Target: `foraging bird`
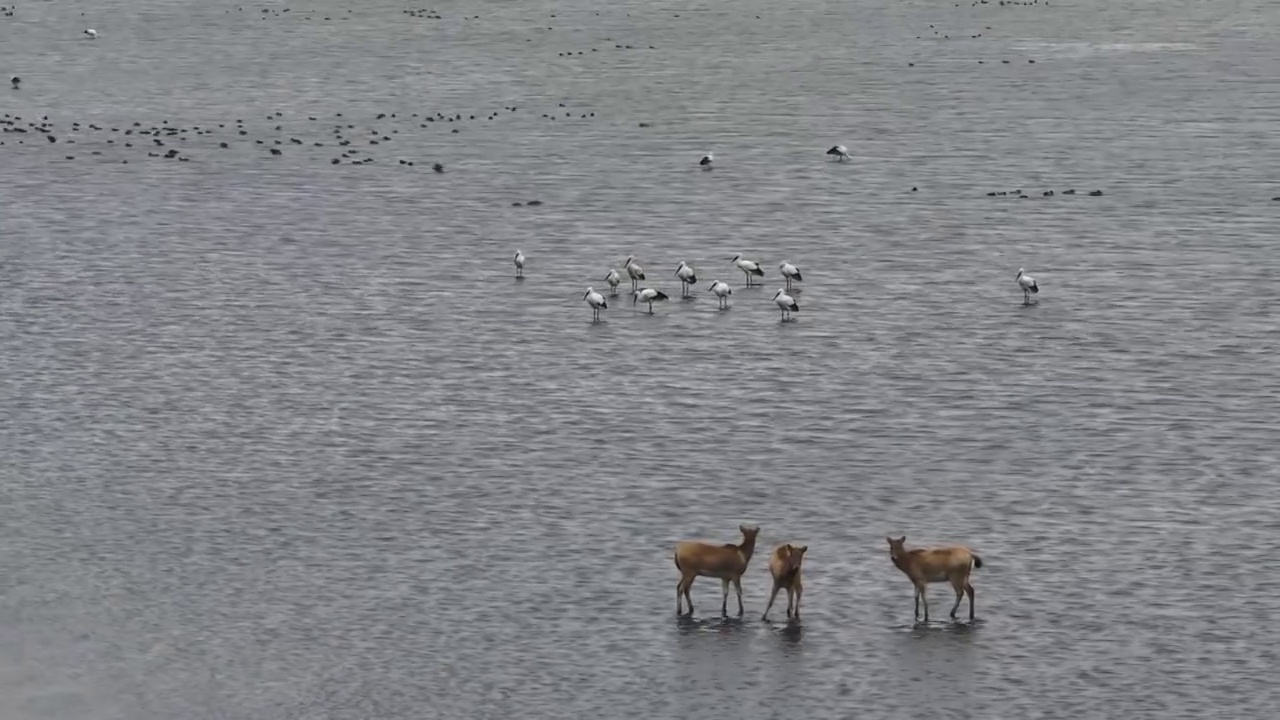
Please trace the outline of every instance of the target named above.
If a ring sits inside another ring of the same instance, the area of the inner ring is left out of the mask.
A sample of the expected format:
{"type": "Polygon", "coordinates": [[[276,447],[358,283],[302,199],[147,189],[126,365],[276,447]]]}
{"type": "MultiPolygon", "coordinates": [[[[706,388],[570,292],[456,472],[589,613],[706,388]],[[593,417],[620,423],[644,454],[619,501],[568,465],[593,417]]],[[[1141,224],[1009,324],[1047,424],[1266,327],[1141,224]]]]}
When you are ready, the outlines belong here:
{"type": "Polygon", "coordinates": [[[826,152],[827,155],[835,156],[838,160],[842,162],[850,158],[847,148],[842,145],[835,145],[826,152]]]}
{"type": "Polygon", "coordinates": [[[91,39],[97,39],[98,35],[97,31],[93,29],[84,29],[84,35],[91,39]]]}
{"type": "Polygon", "coordinates": [[[757,262],[745,259],[740,255],[735,255],[731,262],[742,271],[746,276],[746,287],[752,286],[752,276],[764,276],[763,270],[757,262]]]}
{"type": "Polygon", "coordinates": [[[648,304],[649,314],[653,315],[653,309],[652,304],[656,301],[665,301],[669,299],[667,295],[659,290],[652,288],[644,288],[633,292],[633,307],[638,300],[645,300],[648,304]]]}
{"type": "Polygon", "coordinates": [[[517,250],[513,259],[516,270],[515,275],[518,278],[522,278],[526,258],[520,250],[517,250]]]}
{"type": "Polygon", "coordinates": [[[798,305],[793,298],[785,293],[783,289],[779,289],[775,294],[774,301],[781,310],[782,318],[784,322],[788,319],[789,313],[800,310],[798,305]]]}
{"type": "Polygon", "coordinates": [[[726,283],[717,279],[710,286],[709,291],[717,295],[720,309],[727,309],[727,297],[732,294],[732,288],[726,283]]]}
{"type": "Polygon", "coordinates": [[[779,265],[782,274],[786,281],[786,289],[790,290],[792,286],[792,281],[802,281],[801,271],[793,265],[785,261],[779,265]]]}
{"type": "Polygon", "coordinates": [[[1024,305],[1031,305],[1030,296],[1033,293],[1038,294],[1038,285],[1036,279],[1024,273],[1024,269],[1020,268],[1016,280],[1020,287],[1024,293],[1024,305]]]}
{"type": "Polygon", "coordinates": [[[621,276],[616,269],[611,268],[606,276],[604,280],[610,287],[610,296],[617,296],[617,286],[620,284],[621,276]]]}
{"type": "Polygon", "coordinates": [[[714,156],[713,152],[709,152],[703,157],[702,157],[699,163],[704,169],[711,169],[712,164],[714,160],[714,156]]]}
{"type": "Polygon", "coordinates": [[[624,267],[628,274],[632,282],[633,293],[638,287],[638,280],[645,280],[645,274],[643,268],[635,262],[633,257],[629,256],[624,263],[624,267]]]}
{"type": "Polygon", "coordinates": [[[688,287],[697,283],[697,278],[694,270],[683,261],[682,261],[675,274],[681,280],[682,286],[682,297],[689,297],[688,287]]]}
{"type": "Polygon", "coordinates": [[[599,313],[600,309],[607,309],[607,303],[604,297],[593,289],[592,287],[588,287],[582,298],[590,305],[593,310],[593,322],[599,322],[599,313]]]}
{"type": "Polygon", "coordinates": [[[21,77],[14,76],[11,80],[12,88],[15,89],[19,89],[21,81],[21,77]]]}

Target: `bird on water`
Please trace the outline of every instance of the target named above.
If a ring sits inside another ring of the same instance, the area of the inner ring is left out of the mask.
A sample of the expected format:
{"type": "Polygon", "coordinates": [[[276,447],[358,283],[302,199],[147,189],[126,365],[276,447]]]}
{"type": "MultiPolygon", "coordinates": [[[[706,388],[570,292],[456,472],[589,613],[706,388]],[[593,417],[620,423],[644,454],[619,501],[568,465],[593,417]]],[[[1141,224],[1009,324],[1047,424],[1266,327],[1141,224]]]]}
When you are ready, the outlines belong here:
{"type": "Polygon", "coordinates": [[[697,279],[695,271],[682,260],[674,275],[680,279],[682,286],[682,297],[689,297],[688,287],[697,283],[697,279]]]}
{"type": "Polygon", "coordinates": [[[717,295],[719,302],[719,308],[723,310],[728,308],[728,296],[732,294],[732,288],[726,283],[718,279],[710,286],[709,291],[717,295]]]}
{"type": "Polygon", "coordinates": [[[600,322],[600,309],[607,309],[607,302],[601,294],[595,291],[593,287],[588,287],[583,297],[593,310],[593,322],[600,322]]]}
{"type": "Polygon", "coordinates": [[[799,311],[799,306],[793,298],[785,293],[784,289],[780,289],[775,293],[774,300],[775,304],[780,308],[783,322],[789,319],[790,313],[799,311]]]}
{"type": "Polygon", "coordinates": [[[784,261],[779,267],[782,274],[786,281],[786,290],[792,290],[792,281],[802,281],[802,276],[800,270],[792,264],[784,261]]]}
{"type": "Polygon", "coordinates": [[[515,277],[519,278],[523,278],[523,271],[526,259],[523,253],[518,249],[514,255],[513,262],[516,268],[515,273],[515,277]]]}
{"type": "Polygon", "coordinates": [[[752,286],[752,276],[758,276],[762,277],[765,273],[757,262],[745,259],[740,255],[735,255],[731,260],[732,264],[739,268],[746,275],[746,287],[752,286]]]}
{"type": "Polygon", "coordinates": [[[1024,268],[1020,268],[1016,279],[1018,284],[1024,293],[1024,305],[1031,305],[1030,294],[1039,294],[1037,281],[1032,276],[1025,274],[1024,268]]]}
{"type": "Polygon", "coordinates": [[[610,286],[610,296],[617,296],[617,288],[621,281],[621,274],[616,269],[611,268],[603,280],[610,286]]]}
{"type": "Polygon", "coordinates": [[[639,301],[645,301],[648,305],[648,314],[653,315],[653,302],[658,301],[665,301],[670,298],[664,293],[654,288],[644,288],[633,292],[633,307],[639,301]]]}
{"type": "Polygon", "coordinates": [[[638,289],[638,281],[645,279],[645,274],[643,269],[639,264],[635,262],[633,257],[629,256],[624,263],[624,267],[628,274],[632,282],[633,293],[638,289]]]}

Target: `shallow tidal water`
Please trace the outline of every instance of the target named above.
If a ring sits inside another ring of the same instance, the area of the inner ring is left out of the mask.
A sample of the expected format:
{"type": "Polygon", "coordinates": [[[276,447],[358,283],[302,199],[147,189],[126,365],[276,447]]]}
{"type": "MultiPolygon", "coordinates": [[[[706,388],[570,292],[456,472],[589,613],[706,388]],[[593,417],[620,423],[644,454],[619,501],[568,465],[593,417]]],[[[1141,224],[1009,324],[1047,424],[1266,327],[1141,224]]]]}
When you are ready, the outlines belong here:
{"type": "Polygon", "coordinates": [[[20,3],[0,19],[0,74],[22,76],[21,90],[0,89],[5,126],[0,153],[0,711],[2,720],[533,718],[1265,718],[1276,708],[1278,511],[1277,234],[1280,6],[1255,0],[1229,7],[1186,0],[973,5],[953,2],[505,3],[246,5],[154,2],[20,3]],[[761,525],[760,548],[744,581],[746,617],[722,622],[718,581],[698,580],[693,620],[675,618],[673,543],[690,536],[735,543],[740,522],[761,525]],[[930,625],[912,625],[910,585],[887,558],[887,534],[916,545],[967,544],[979,552],[976,624],[947,622],[950,588],[933,585],[930,625]],[[769,548],[787,540],[806,544],[804,623],[763,622],[769,548]],[[596,325],[581,293],[632,254],[671,299],[649,316],[619,295],[596,325]],[[771,300],[783,259],[803,269],[795,321],[782,323],[771,300]],[[764,285],[748,289],[728,259],[740,252],[764,264],[764,285]],[[674,271],[682,259],[699,272],[695,300],[681,300],[674,271]],[[1039,280],[1038,304],[1024,308],[1014,277],[1021,266],[1039,280]],[[705,289],[718,277],[736,287],[726,312],[705,289]],[[848,145],[851,162],[828,162],[824,150],[848,145]],[[528,256],[524,281],[513,279],[515,249],[528,256]]]}

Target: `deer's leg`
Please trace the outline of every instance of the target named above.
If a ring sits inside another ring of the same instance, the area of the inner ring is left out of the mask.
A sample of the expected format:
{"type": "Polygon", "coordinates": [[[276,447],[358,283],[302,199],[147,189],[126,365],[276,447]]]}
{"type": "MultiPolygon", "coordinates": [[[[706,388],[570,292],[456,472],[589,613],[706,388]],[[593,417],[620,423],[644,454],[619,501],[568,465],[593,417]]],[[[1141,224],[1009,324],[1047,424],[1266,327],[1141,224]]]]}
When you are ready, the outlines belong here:
{"type": "Polygon", "coordinates": [[[974,603],[975,601],[975,594],[973,586],[966,580],[964,589],[968,596],[969,600],[970,620],[973,621],[975,617],[974,603]]]}
{"type": "Polygon", "coordinates": [[[913,584],[915,607],[913,616],[913,620],[919,620],[920,600],[920,590],[919,586],[913,584]]]}
{"type": "Polygon", "coordinates": [[[727,597],[728,599],[730,581],[726,578],[722,580],[722,615],[727,616],[727,597]]]}
{"type": "Polygon", "coordinates": [[[744,608],[742,596],[741,581],[740,577],[736,577],[733,581],[736,593],[738,605],[738,615],[741,616],[744,614],[744,608]]]}
{"type": "Polygon", "coordinates": [[[966,583],[965,579],[961,576],[957,576],[952,579],[953,589],[956,595],[954,604],[949,615],[952,619],[956,619],[956,613],[964,596],[964,587],[966,583]]]}
{"type": "Polygon", "coordinates": [[[767,616],[773,605],[777,595],[781,588],[775,581],[773,586],[767,606],[762,617],[762,620],[767,620],[767,616]]]}
{"type": "Polygon", "coordinates": [[[797,580],[795,584],[795,599],[794,618],[798,620],[800,616],[800,606],[803,593],[803,584],[797,580]]]}
{"type": "Polygon", "coordinates": [[[927,585],[919,585],[918,590],[919,598],[923,607],[923,621],[928,624],[928,612],[929,614],[927,598],[927,585]]]}

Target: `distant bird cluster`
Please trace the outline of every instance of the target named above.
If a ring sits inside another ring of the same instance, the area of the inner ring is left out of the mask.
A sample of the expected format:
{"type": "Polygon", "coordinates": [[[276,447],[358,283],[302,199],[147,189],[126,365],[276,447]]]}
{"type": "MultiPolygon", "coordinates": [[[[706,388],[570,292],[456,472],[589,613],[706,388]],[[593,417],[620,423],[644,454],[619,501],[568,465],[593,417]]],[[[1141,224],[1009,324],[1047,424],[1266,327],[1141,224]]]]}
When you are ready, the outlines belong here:
{"type": "MultiPolygon", "coordinates": [[[[293,13],[291,8],[285,8],[281,10],[273,8],[262,8],[258,14],[260,18],[264,20],[270,17],[295,17],[307,21],[313,20],[318,15],[318,11],[310,10],[293,13]]],[[[324,15],[321,20],[329,21],[334,18],[329,15],[324,15]]],[[[344,16],[336,18],[344,22],[350,18],[344,16]]],[[[236,12],[244,12],[244,7],[237,7],[236,12]]],[[[226,10],[223,14],[230,14],[231,10],[226,10]]],[[[352,14],[351,10],[346,11],[348,16],[352,14]]]]}
{"type": "MultiPolygon", "coordinates": [[[[1025,194],[1023,190],[1019,189],[1012,191],[990,191],[985,194],[990,197],[1002,197],[1007,196],[1023,199],[1027,199],[1031,196],[1025,194]]],[[[1102,190],[1093,190],[1087,193],[1090,197],[1099,197],[1103,196],[1102,190]]],[[[1040,194],[1044,197],[1055,197],[1055,191],[1051,190],[1045,190],[1040,194]]],[[[1068,189],[1061,192],[1062,195],[1077,195],[1076,189],[1068,189]]]]}
{"type": "MultiPolygon", "coordinates": [[[[243,118],[205,125],[179,126],[167,120],[145,123],[136,121],[124,126],[112,126],[75,122],[61,128],[46,115],[35,121],[7,113],[0,117],[0,128],[7,137],[0,144],[24,145],[31,134],[42,134],[56,142],[55,131],[64,136],[66,145],[90,145],[89,156],[111,155],[122,163],[129,163],[130,157],[123,157],[125,149],[148,149],[147,157],[187,161],[213,161],[218,153],[246,149],[261,153],[266,157],[283,156],[290,150],[326,157],[331,165],[366,165],[374,163],[398,139],[435,128],[450,128],[450,134],[457,134],[469,121],[492,121],[515,115],[519,107],[512,105],[483,114],[461,113],[380,113],[359,123],[350,121],[339,111],[328,123],[313,115],[286,118],[284,113],[278,111],[265,116],[266,124],[249,124],[243,118]]],[[[543,118],[556,119],[556,115],[586,119],[596,117],[594,112],[573,112],[560,102],[556,114],[542,113],[543,118]]],[[[417,158],[401,156],[395,159],[398,165],[412,168],[423,161],[417,158]]],[[[22,89],[22,79],[16,75],[10,80],[13,91],[22,89]]],[[[436,173],[444,171],[443,163],[433,162],[429,164],[436,173]]],[[[77,155],[65,154],[65,160],[75,160],[77,155]]],[[[536,205],[541,201],[533,200],[527,204],[536,205]]]]}

